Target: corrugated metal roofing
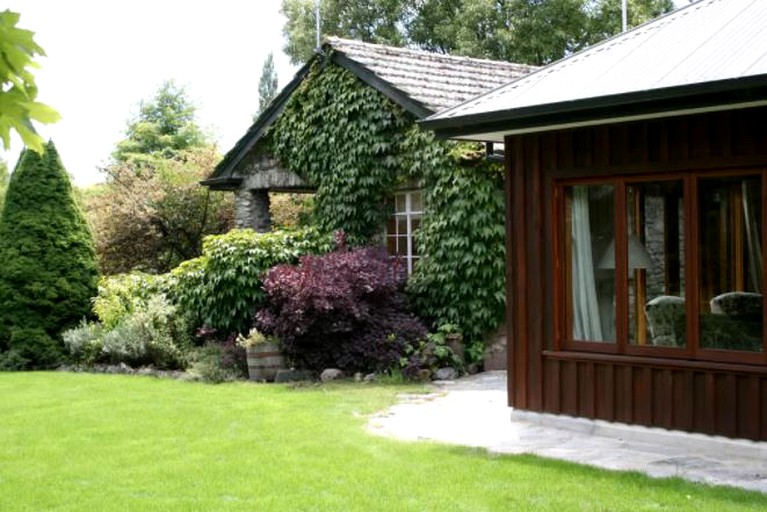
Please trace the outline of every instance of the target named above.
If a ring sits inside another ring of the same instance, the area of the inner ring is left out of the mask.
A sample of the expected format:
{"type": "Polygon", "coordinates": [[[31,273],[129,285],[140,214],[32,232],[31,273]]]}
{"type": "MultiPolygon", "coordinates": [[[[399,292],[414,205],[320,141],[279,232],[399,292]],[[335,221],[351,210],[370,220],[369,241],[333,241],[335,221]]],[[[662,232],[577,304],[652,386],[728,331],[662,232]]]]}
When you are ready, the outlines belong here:
{"type": "Polygon", "coordinates": [[[670,88],[757,76],[767,74],[767,0],[701,0],[550,65],[479,97],[428,118],[426,125],[439,129],[440,121],[468,118],[464,126],[471,125],[471,117],[496,112],[629,94],[644,93],[670,88]]]}
{"type": "Polygon", "coordinates": [[[343,54],[434,112],[451,107],[538,69],[534,66],[482,59],[454,56],[362,42],[334,37],[329,37],[326,42],[336,51],[343,54]]]}

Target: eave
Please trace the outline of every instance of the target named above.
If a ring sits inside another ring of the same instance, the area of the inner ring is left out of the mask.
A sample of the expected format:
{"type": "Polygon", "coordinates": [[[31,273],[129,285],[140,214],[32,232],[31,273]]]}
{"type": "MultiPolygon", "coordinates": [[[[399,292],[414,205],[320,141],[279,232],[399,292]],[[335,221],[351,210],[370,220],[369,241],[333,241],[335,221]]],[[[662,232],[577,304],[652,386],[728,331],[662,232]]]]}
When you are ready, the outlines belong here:
{"type": "Polygon", "coordinates": [[[686,85],[662,89],[655,89],[608,96],[590,98],[574,101],[553,103],[495,111],[463,116],[430,118],[420,121],[422,128],[434,130],[437,137],[502,142],[505,135],[520,134],[631,121],[757,106],[767,104],[767,74],[748,77],[686,85]]]}

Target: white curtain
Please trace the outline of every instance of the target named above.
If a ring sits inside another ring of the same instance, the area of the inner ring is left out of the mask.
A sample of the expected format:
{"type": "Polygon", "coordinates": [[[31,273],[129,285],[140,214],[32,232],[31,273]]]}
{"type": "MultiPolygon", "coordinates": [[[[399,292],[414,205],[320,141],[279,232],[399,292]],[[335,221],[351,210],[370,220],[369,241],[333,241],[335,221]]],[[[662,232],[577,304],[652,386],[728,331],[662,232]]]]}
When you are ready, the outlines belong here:
{"type": "Polygon", "coordinates": [[[761,189],[761,184],[759,180],[743,180],[742,185],[743,210],[746,230],[747,257],[751,279],[751,283],[753,291],[761,293],[762,289],[762,253],[760,232],[758,219],[759,209],[754,207],[760,201],[761,189]]]}
{"type": "Polygon", "coordinates": [[[594,260],[592,252],[592,239],[590,225],[588,186],[573,186],[572,207],[572,270],[573,336],[577,340],[603,341],[594,269],[594,260]]]}

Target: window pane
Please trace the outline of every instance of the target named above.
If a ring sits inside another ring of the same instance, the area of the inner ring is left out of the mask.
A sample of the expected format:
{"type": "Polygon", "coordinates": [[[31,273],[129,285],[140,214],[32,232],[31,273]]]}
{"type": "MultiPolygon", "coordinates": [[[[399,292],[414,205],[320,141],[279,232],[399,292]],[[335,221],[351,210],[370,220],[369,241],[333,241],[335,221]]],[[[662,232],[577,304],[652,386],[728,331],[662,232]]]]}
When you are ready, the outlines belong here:
{"type": "Polygon", "coordinates": [[[387,236],[387,253],[392,256],[397,255],[397,237],[395,236],[387,236]]]}
{"type": "Polygon", "coordinates": [[[423,212],[422,194],[420,191],[410,192],[411,199],[411,203],[410,208],[411,212],[423,212]]]}
{"type": "Polygon", "coordinates": [[[407,218],[404,216],[397,216],[396,221],[396,229],[398,235],[407,235],[408,233],[407,218]]]}
{"type": "Polygon", "coordinates": [[[685,346],[684,257],[683,181],[662,181],[627,185],[627,216],[628,288],[629,342],[633,344],[681,347],[685,346]]]}
{"type": "Polygon", "coordinates": [[[405,194],[395,194],[395,213],[404,213],[406,210],[406,198],[405,194]]]}
{"type": "Polygon", "coordinates": [[[747,351],[762,351],[762,267],[761,176],[706,179],[699,180],[700,274],[700,346],[706,348],[747,351]]]}
{"type": "Polygon", "coordinates": [[[566,309],[573,340],[596,341],[615,341],[615,266],[614,257],[609,255],[609,246],[614,236],[614,188],[609,185],[593,185],[591,186],[576,186],[567,188],[567,211],[566,215],[567,233],[565,243],[566,269],[569,273],[567,280],[567,293],[568,301],[566,309]]]}

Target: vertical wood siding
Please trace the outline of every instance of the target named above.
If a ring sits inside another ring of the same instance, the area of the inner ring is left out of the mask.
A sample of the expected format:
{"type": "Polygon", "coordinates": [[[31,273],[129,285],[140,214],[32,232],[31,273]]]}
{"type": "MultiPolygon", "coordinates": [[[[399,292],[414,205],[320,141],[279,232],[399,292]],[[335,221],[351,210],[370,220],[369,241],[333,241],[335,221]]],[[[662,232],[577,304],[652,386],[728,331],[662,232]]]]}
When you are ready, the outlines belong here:
{"type": "Polygon", "coordinates": [[[554,344],[554,320],[557,314],[554,293],[555,266],[553,220],[555,209],[554,184],[557,179],[693,171],[710,169],[767,168],[767,109],[760,108],[507,137],[507,310],[510,405],[522,409],[767,441],[767,367],[561,351],[554,344]]]}

